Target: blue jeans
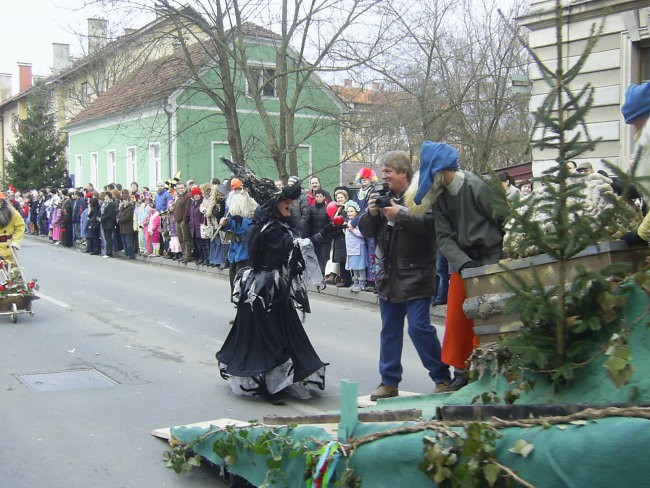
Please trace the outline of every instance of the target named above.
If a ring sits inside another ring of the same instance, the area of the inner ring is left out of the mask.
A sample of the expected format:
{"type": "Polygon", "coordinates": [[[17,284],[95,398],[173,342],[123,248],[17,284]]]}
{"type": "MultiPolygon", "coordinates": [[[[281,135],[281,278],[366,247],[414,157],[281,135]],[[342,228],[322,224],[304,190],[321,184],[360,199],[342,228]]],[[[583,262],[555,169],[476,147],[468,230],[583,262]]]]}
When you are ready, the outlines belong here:
{"type": "Polygon", "coordinates": [[[451,269],[450,263],[448,261],[442,253],[443,252],[438,251],[437,256],[436,269],[436,273],[438,280],[437,292],[433,302],[440,304],[446,304],[448,292],[451,269]]]}
{"type": "Polygon", "coordinates": [[[126,234],[121,234],[121,238],[124,245],[124,251],[127,258],[135,258],[134,251],[134,238],[133,233],[128,233],[126,234]]]}
{"type": "Polygon", "coordinates": [[[431,299],[427,297],[399,303],[393,303],[379,299],[382,327],[380,338],[380,357],[379,366],[382,384],[396,388],[402,379],[402,372],[401,357],[403,345],[403,337],[404,317],[408,319],[408,332],[423,365],[427,370],[432,380],[437,383],[446,382],[450,380],[449,366],[441,362],[441,346],[435,329],[430,323],[429,310],[431,299]]]}

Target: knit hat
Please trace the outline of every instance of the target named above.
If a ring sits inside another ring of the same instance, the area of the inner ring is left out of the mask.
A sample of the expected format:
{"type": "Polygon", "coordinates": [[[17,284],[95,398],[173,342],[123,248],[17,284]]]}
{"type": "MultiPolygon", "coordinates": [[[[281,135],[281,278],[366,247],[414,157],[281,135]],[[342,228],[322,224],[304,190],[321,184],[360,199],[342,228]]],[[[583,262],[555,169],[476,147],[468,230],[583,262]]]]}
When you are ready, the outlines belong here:
{"type": "Polygon", "coordinates": [[[202,192],[200,188],[197,186],[196,186],[192,188],[190,192],[190,197],[195,197],[193,196],[198,195],[202,196],[202,192]]]}
{"type": "Polygon", "coordinates": [[[243,188],[243,183],[240,179],[236,178],[233,178],[230,182],[230,189],[233,190],[237,188],[243,188]]]}
{"type": "Polygon", "coordinates": [[[414,202],[418,205],[420,205],[424,197],[429,191],[433,183],[435,173],[444,170],[451,170],[455,171],[459,169],[458,160],[458,153],[456,149],[446,143],[438,142],[425,141],[422,146],[420,160],[420,173],[417,193],[414,197],[414,202]]]}
{"type": "Polygon", "coordinates": [[[627,89],[624,103],[621,109],[623,115],[626,123],[629,124],[633,123],[636,119],[650,115],[650,81],[642,84],[631,84],[627,89]]]}
{"type": "Polygon", "coordinates": [[[348,208],[353,208],[358,212],[360,212],[360,207],[358,203],[352,200],[350,200],[345,203],[345,210],[347,211],[348,208]]]}

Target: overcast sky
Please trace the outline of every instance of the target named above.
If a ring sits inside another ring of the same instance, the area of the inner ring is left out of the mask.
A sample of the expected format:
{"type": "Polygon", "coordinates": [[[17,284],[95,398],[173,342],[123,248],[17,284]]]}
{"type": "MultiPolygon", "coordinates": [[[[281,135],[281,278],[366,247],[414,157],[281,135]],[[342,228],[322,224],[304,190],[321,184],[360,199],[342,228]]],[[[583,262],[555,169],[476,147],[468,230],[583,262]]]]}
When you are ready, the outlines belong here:
{"type": "MultiPolygon", "coordinates": [[[[50,75],[52,63],[52,42],[71,44],[71,55],[82,55],[80,35],[87,33],[87,19],[93,17],[109,19],[109,30],[124,27],[115,25],[117,21],[112,12],[106,12],[96,8],[81,8],[85,0],[0,0],[2,4],[0,19],[0,73],[9,73],[13,75],[14,95],[17,91],[18,83],[18,73],[17,62],[31,63],[34,75],[50,75]]],[[[139,27],[151,20],[150,16],[132,20],[134,24],[126,27],[139,27]]]]}
{"type": "MultiPolygon", "coordinates": [[[[79,37],[87,33],[87,18],[103,18],[109,20],[109,35],[122,34],[124,27],[140,28],[154,18],[151,14],[142,14],[136,17],[132,12],[126,16],[124,12],[104,11],[96,5],[92,7],[82,7],[88,3],[99,3],[99,0],[0,0],[2,7],[0,17],[0,73],[9,73],[13,75],[13,94],[18,92],[18,71],[17,62],[31,63],[34,75],[48,76],[51,72],[52,62],[52,43],[69,43],[72,56],[81,56],[83,52],[81,46],[86,44],[86,38],[79,37]]],[[[515,0],[497,0],[498,5],[506,5],[511,3],[515,0]]]]}

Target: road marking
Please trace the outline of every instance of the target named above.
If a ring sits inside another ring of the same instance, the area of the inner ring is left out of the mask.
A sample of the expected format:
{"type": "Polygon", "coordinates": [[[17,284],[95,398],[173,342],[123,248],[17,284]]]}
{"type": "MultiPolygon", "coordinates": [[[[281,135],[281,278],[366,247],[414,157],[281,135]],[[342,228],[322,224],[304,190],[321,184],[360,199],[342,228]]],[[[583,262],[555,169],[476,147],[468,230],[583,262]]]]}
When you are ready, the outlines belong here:
{"type": "Polygon", "coordinates": [[[50,302],[63,308],[72,308],[72,306],[64,302],[58,300],[54,298],[39,292],[38,294],[37,292],[37,296],[50,302]]]}
{"type": "Polygon", "coordinates": [[[182,334],[182,331],[179,330],[162,322],[158,322],[158,324],[166,328],[182,334]]]}

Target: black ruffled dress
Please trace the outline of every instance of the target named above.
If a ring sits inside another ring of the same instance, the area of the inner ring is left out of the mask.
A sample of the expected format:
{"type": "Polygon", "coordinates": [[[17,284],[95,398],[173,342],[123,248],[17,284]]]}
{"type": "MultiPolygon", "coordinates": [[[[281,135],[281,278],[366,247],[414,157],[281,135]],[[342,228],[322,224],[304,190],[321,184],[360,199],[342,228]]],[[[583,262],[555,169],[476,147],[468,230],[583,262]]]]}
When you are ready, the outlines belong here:
{"type": "Polygon", "coordinates": [[[248,234],[250,266],[241,270],[235,280],[232,299],[237,307],[237,313],[231,330],[220,351],[216,353],[221,375],[228,383],[235,394],[249,396],[255,395],[268,396],[279,392],[295,383],[325,389],[325,364],[320,359],[309,340],[297,312],[306,313],[310,311],[305,284],[302,276],[305,269],[305,262],[300,248],[288,223],[272,217],[267,221],[252,224],[248,234]]]}

